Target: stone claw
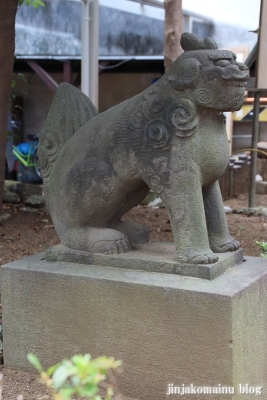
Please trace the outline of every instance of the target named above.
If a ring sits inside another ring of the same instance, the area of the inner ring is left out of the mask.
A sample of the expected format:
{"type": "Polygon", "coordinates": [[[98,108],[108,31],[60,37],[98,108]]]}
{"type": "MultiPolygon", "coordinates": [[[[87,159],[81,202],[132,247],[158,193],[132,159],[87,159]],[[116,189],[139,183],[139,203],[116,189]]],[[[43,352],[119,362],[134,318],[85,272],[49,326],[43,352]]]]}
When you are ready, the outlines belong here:
{"type": "Polygon", "coordinates": [[[199,252],[195,252],[195,254],[194,255],[190,254],[189,255],[177,256],[177,261],[182,263],[195,264],[212,264],[218,261],[218,256],[215,254],[214,253],[202,254],[199,252]]]}
{"type": "Polygon", "coordinates": [[[214,252],[218,253],[222,253],[231,251],[235,251],[239,249],[240,247],[240,242],[232,238],[231,239],[231,240],[222,244],[216,244],[213,246],[211,246],[211,248],[214,252]]]}

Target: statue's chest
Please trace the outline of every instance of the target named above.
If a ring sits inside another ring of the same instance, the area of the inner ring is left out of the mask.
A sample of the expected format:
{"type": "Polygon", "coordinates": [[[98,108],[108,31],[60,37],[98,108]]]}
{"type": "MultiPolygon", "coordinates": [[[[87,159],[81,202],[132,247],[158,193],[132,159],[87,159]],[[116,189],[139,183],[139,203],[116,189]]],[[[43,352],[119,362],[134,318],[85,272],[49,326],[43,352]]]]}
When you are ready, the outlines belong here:
{"type": "Polygon", "coordinates": [[[214,124],[209,128],[207,125],[205,132],[200,131],[199,133],[201,138],[202,138],[200,147],[199,148],[198,161],[201,173],[203,186],[213,182],[221,177],[224,173],[228,163],[229,157],[229,147],[227,135],[224,126],[220,124],[214,124]],[[201,136],[201,132],[203,135],[201,136]]]}

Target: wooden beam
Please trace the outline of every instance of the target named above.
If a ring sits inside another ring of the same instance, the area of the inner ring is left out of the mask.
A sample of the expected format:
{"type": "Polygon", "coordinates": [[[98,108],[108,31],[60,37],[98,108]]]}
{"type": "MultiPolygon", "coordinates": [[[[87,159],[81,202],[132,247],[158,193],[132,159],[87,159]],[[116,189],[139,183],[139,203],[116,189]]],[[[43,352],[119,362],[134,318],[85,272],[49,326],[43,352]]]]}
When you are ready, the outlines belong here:
{"type": "Polygon", "coordinates": [[[183,51],[180,42],[181,37],[182,33],[182,0],[164,0],[165,14],[165,23],[164,34],[165,38],[164,47],[164,51],[165,61],[164,59],[165,73],[171,65],[178,57],[183,51]]]}
{"type": "Polygon", "coordinates": [[[72,84],[72,68],[71,61],[64,61],[63,66],[63,74],[64,82],[66,82],[70,84],[72,84]]]}
{"type": "Polygon", "coordinates": [[[57,89],[59,85],[58,84],[43,68],[34,61],[32,60],[27,60],[27,63],[35,72],[46,84],[47,86],[55,92],[56,92],[57,89]]]}

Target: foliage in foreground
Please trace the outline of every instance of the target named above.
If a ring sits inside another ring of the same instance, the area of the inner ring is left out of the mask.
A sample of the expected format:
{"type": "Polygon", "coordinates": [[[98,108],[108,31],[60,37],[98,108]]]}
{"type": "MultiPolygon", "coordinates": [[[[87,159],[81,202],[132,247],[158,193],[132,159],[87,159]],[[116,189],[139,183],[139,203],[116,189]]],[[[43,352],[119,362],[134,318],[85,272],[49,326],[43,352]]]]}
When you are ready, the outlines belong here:
{"type": "Polygon", "coordinates": [[[260,248],[261,252],[260,256],[264,258],[267,258],[267,242],[257,241],[255,239],[255,242],[258,246],[260,248]]]}
{"type": "Polygon", "coordinates": [[[27,6],[31,4],[35,7],[33,8],[39,8],[37,7],[42,6],[44,7],[45,5],[42,0],[19,0],[18,4],[21,5],[22,5],[24,2],[27,6]]]}
{"type": "MultiPolygon", "coordinates": [[[[53,400],[71,400],[71,396],[75,395],[81,397],[92,400],[102,400],[99,394],[100,384],[106,379],[108,370],[116,370],[121,364],[120,360],[116,362],[114,358],[100,357],[92,360],[90,354],[80,355],[75,355],[69,360],[64,360],[60,363],[53,366],[44,371],[37,357],[33,354],[29,354],[28,357],[29,362],[37,369],[41,377],[41,381],[48,389],[53,400]]],[[[111,385],[106,384],[105,387],[105,400],[111,400],[113,396],[113,391],[111,385]]]]}

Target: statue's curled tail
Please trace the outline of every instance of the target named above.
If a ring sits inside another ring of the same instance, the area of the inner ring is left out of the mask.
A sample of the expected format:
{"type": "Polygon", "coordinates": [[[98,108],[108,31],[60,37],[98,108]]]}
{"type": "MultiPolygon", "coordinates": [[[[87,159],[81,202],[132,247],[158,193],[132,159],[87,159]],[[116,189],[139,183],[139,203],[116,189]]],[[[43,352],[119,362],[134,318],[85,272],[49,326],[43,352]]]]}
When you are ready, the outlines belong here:
{"type": "Polygon", "coordinates": [[[98,114],[98,112],[93,104],[88,97],[83,94],[80,90],[71,85],[66,83],[62,83],[57,91],[52,104],[46,121],[42,131],[39,137],[38,155],[45,189],[47,205],[49,209],[49,198],[48,194],[49,190],[49,181],[59,154],[67,141],[72,137],[75,132],[89,120],[98,114]]]}

